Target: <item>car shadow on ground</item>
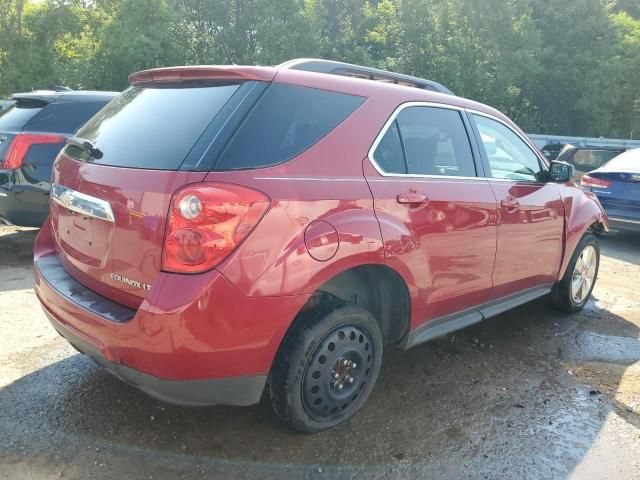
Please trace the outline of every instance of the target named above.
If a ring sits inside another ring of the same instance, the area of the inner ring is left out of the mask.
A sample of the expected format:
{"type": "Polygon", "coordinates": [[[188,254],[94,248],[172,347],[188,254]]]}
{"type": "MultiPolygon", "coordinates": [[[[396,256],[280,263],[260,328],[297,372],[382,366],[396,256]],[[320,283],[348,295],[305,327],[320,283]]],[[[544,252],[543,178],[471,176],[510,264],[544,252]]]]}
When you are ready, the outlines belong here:
{"type": "Polygon", "coordinates": [[[5,292],[30,289],[33,287],[33,278],[31,274],[25,275],[25,269],[31,269],[33,261],[33,246],[38,229],[23,229],[19,227],[11,227],[3,226],[0,232],[0,268],[2,269],[0,273],[0,292],[5,292]]]}
{"type": "Polygon", "coordinates": [[[39,230],[35,229],[25,229],[18,227],[10,227],[2,226],[3,231],[0,237],[0,267],[15,267],[30,266],[33,260],[33,246],[37,234],[39,230]]]}
{"type": "Polygon", "coordinates": [[[69,445],[55,448],[90,448],[86,455],[96,455],[92,446],[105,444],[157,451],[162,455],[193,456],[199,466],[217,468],[223,464],[233,472],[274,472],[275,479],[294,468],[315,472],[357,472],[362,476],[401,471],[455,478],[471,475],[477,477],[565,478],[588,452],[609,413],[616,412],[637,426],[639,416],[614,394],[627,366],[640,359],[640,353],[624,340],[640,337],[639,327],[597,306],[592,300],[583,313],[569,316],[548,310],[543,301],[538,301],[406,352],[387,349],[381,377],[363,411],[343,427],[314,435],[295,435],[276,423],[266,404],[250,407],[181,408],[157,402],[110,376],[82,355],[68,356],[61,340],[62,359],[19,379],[0,390],[0,412],[5,412],[4,428],[10,438],[33,442],[45,449],[61,435],[69,445]],[[606,389],[597,375],[580,377],[576,370],[595,361],[617,366],[606,374],[606,389]],[[613,358],[607,357],[608,342],[628,351],[613,358]],[[611,332],[625,332],[617,337],[611,332]]]}
{"type": "Polygon", "coordinates": [[[601,254],[619,260],[635,265],[640,265],[640,231],[618,230],[613,230],[608,233],[600,237],[599,241],[601,249],[601,254]]]}

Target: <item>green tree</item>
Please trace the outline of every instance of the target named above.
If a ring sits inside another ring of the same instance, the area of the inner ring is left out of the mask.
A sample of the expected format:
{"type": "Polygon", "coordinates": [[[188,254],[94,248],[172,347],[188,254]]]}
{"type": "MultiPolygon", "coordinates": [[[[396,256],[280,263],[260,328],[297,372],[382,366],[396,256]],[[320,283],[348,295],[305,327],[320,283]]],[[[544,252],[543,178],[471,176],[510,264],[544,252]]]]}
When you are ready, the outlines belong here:
{"type": "Polygon", "coordinates": [[[612,53],[612,47],[614,40],[609,15],[602,0],[534,0],[533,5],[533,15],[538,29],[541,33],[542,43],[538,58],[544,67],[544,74],[540,76],[534,94],[544,122],[543,129],[547,132],[569,135],[601,135],[606,133],[598,128],[601,100],[599,96],[603,79],[606,75],[604,65],[612,53]]]}
{"type": "Polygon", "coordinates": [[[95,84],[97,88],[108,89],[123,89],[127,84],[127,78],[130,73],[144,69],[182,64],[184,59],[183,52],[178,42],[173,26],[174,17],[173,11],[165,0],[122,0],[112,19],[106,23],[101,33],[95,61],[95,84]]]}
{"type": "Polygon", "coordinates": [[[296,57],[319,57],[375,66],[440,81],[460,95],[487,103],[503,110],[529,131],[562,134],[640,137],[638,76],[640,67],[640,3],[631,0],[0,0],[0,95],[58,84],[79,88],[120,89],[126,87],[128,74],[141,69],[178,64],[212,64],[227,63],[223,42],[237,63],[271,65],[296,57]]]}
{"type": "Polygon", "coordinates": [[[598,128],[604,130],[605,134],[619,136],[625,138],[640,138],[640,84],[637,79],[640,78],[640,20],[634,18],[625,12],[621,12],[611,16],[611,21],[615,31],[615,45],[613,55],[603,64],[606,73],[603,77],[599,94],[602,99],[598,116],[593,122],[598,128]]]}

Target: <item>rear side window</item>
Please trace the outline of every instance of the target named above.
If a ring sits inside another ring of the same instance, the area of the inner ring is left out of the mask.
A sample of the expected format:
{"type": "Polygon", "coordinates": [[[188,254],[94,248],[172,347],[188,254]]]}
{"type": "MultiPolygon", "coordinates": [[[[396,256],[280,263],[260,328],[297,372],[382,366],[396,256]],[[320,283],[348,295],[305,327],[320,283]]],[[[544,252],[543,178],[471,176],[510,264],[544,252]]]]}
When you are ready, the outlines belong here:
{"type": "Polygon", "coordinates": [[[241,84],[196,85],[186,87],[182,85],[166,86],[132,86],[111,102],[88,122],[78,133],[78,137],[89,140],[95,148],[93,155],[72,145],[67,146],[65,152],[78,159],[106,165],[148,169],[177,170],[207,127],[216,115],[239,88],[241,84]]]}
{"type": "Polygon", "coordinates": [[[376,149],[374,157],[379,166],[388,173],[405,173],[423,175],[476,177],[474,159],[464,123],[458,111],[444,108],[415,106],[402,109],[376,149]]]}
{"type": "Polygon", "coordinates": [[[102,108],[106,105],[107,101],[99,101],[63,102],[50,104],[27,122],[25,126],[25,130],[41,132],[74,133],[85,123],[102,108]]]}
{"type": "Polygon", "coordinates": [[[306,150],[330,132],[365,101],[362,97],[310,88],[284,84],[272,84],[260,99],[246,119],[241,125],[215,166],[214,170],[229,170],[265,167],[285,162],[306,150]]]}
{"type": "Polygon", "coordinates": [[[40,112],[47,103],[36,101],[19,101],[18,103],[4,111],[0,111],[0,132],[20,131],[28,121],[40,112]]]}

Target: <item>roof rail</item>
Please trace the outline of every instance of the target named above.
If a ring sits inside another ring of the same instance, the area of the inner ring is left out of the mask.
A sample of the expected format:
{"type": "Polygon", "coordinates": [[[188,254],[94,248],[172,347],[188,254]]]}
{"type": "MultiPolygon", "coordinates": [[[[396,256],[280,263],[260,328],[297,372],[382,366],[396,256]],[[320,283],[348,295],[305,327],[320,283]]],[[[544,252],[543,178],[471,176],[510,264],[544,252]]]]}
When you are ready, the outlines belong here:
{"type": "Polygon", "coordinates": [[[418,88],[447,94],[454,95],[450,90],[437,82],[397,73],[358,65],[340,62],[320,59],[295,59],[285,62],[277,67],[283,68],[321,73],[353,77],[418,88]]]}

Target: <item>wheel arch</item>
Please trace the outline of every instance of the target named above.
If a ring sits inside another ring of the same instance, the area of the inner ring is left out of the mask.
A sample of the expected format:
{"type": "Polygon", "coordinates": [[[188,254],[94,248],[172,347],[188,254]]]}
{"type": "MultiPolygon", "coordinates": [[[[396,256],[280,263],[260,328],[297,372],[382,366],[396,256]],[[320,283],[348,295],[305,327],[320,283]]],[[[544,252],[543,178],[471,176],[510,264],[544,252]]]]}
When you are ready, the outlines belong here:
{"type": "Polygon", "coordinates": [[[406,335],[410,327],[411,317],[411,300],[409,288],[401,274],[393,268],[381,263],[367,263],[349,267],[337,272],[318,286],[302,308],[290,326],[288,331],[296,327],[296,320],[301,317],[303,313],[323,302],[336,301],[358,305],[368,310],[374,317],[380,326],[385,344],[396,344],[406,335]]]}
{"type": "Polygon", "coordinates": [[[565,246],[562,264],[558,276],[558,280],[562,279],[577,246],[585,233],[589,231],[604,232],[608,231],[608,220],[606,215],[599,202],[593,193],[583,191],[574,187],[573,195],[564,198],[566,219],[565,224],[565,246]]]}

